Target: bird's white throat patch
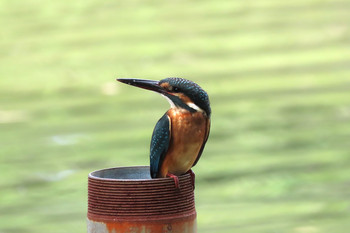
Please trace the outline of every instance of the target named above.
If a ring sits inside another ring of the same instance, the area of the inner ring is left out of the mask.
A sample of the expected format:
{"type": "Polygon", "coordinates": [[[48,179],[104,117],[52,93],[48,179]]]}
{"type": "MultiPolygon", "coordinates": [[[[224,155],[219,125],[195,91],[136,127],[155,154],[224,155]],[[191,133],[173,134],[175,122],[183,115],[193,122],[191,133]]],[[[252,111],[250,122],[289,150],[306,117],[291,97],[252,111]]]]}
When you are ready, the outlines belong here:
{"type": "Polygon", "coordinates": [[[169,103],[171,106],[171,108],[176,108],[176,106],[171,99],[164,95],[161,95],[166,98],[166,99],[169,103]]]}

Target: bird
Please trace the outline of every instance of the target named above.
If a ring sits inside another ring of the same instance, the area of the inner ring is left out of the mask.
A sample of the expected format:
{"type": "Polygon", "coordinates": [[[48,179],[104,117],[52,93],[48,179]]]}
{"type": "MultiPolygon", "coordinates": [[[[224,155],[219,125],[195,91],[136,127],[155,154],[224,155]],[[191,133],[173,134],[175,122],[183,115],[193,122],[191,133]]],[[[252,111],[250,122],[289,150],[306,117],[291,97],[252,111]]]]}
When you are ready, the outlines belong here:
{"type": "Polygon", "coordinates": [[[117,81],[130,85],[159,93],[169,101],[170,105],[170,109],[158,120],[153,131],[150,146],[150,174],[151,178],[162,178],[169,177],[174,179],[175,187],[179,190],[179,181],[178,176],[188,173],[191,174],[193,190],[195,185],[195,175],[191,168],[196,165],[201,156],[210,132],[211,118],[211,108],[208,94],[199,85],[192,81],[182,78],[176,78],[170,77],[159,81],[143,79],[139,79],[117,78],[117,81]]]}

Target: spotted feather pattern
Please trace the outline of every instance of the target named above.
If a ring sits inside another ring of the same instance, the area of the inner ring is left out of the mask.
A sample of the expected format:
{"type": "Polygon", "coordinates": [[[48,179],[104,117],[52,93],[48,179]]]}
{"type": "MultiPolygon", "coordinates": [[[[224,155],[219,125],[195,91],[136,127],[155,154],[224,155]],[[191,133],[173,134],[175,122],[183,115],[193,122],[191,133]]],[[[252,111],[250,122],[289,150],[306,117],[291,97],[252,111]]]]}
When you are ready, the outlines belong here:
{"type": "Polygon", "coordinates": [[[187,96],[198,106],[206,112],[209,117],[211,113],[211,111],[208,94],[197,84],[189,80],[181,78],[167,78],[160,81],[160,85],[162,83],[169,83],[173,88],[174,89],[178,89],[178,91],[183,93],[187,96]]]}

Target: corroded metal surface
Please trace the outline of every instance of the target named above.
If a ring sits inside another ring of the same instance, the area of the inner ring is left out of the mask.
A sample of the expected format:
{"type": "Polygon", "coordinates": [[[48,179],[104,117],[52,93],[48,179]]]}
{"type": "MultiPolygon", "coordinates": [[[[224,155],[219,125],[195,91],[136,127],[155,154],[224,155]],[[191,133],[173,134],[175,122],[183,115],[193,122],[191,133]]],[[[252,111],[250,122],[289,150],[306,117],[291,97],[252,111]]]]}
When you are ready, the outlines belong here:
{"type": "Polygon", "coordinates": [[[196,232],[196,215],[193,189],[190,175],[186,174],[179,177],[180,189],[176,189],[174,185],[174,180],[170,178],[156,179],[151,179],[149,175],[149,167],[130,167],[106,169],[90,173],[88,181],[88,233],[127,233],[156,232],[189,233],[196,232]]]}

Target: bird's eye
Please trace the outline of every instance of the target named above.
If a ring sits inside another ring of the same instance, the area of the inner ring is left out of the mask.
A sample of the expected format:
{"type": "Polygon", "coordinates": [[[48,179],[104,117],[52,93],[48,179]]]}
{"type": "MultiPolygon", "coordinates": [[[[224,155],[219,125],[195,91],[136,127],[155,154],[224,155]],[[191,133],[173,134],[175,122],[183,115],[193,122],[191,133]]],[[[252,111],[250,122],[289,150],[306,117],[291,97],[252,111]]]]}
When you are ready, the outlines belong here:
{"type": "Polygon", "coordinates": [[[175,92],[179,92],[180,91],[178,87],[173,87],[173,91],[175,92]]]}

